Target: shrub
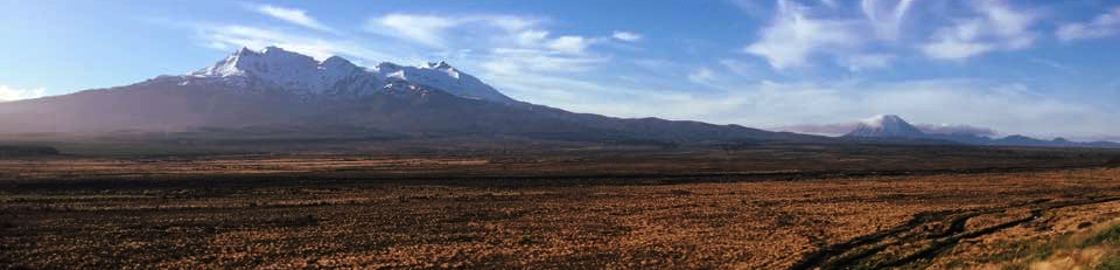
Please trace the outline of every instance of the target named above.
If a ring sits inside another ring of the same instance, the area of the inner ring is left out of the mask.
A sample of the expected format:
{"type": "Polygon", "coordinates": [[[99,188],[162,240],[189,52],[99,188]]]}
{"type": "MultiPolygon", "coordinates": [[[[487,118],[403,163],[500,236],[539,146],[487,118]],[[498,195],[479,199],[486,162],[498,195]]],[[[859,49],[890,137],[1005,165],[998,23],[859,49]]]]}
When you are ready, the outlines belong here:
{"type": "Polygon", "coordinates": [[[60,151],[52,147],[46,146],[20,146],[0,145],[0,158],[15,157],[49,156],[59,155],[60,151]]]}

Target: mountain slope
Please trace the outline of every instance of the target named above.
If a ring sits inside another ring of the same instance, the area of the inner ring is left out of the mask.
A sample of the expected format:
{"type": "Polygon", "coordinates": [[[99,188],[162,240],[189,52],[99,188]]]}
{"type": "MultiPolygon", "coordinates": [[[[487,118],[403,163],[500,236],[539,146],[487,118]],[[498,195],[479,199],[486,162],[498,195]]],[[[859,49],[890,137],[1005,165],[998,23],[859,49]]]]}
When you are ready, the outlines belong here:
{"type": "Polygon", "coordinates": [[[886,137],[909,138],[917,138],[924,137],[925,133],[908,123],[900,117],[896,115],[880,115],[863,120],[857,125],[856,129],[846,135],[848,137],[886,137]]]}
{"type": "Polygon", "coordinates": [[[384,62],[371,69],[361,68],[337,56],[320,61],[271,46],[260,53],[242,49],[210,67],[182,76],[163,76],[128,86],[78,92],[73,94],[0,104],[0,133],[63,133],[106,134],[123,130],[167,132],[255,126],[296,126],[301,128],[279,130],[306,130],[318,127],[350,127],[356,131],[416,137],[513,136],[538,139],[618,142],[639,141],[686,143],[707,141],[798,142],[818,142],[831,140],[823,137],[765,131],[732,125],[724,126],[697,122],[654,119],[622,119],[590,114],[581,114],[517,101],[507,97],[481,81],[442,62],[420,67],[407,67],[384,62]]]}

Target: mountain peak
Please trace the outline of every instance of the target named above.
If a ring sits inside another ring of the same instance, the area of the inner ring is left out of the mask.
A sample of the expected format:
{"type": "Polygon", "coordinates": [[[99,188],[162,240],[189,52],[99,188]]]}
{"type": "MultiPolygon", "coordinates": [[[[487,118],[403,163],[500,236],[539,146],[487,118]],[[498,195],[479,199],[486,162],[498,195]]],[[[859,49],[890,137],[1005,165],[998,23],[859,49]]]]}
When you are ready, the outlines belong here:
{"type": "Polygon", "coordinates": [[[341,56],[332,56],[321,62],[319,66],[323,67],[328,69],[333,67],[338,68],[361,68],[341,56]]]}
{"type": "Polygon", "coordinates": [[[266,47],[261,51],[267,53],[268,51],[279,52],[288,52],[281,48],[274,45],[271,45],[266,47]]]}
{"type": "Polygon", "coordinates": [[[242,47],[242,48],[233,54],[234,55],[239,55],[237,56],[248,54],[257,54],[259,53],[255,51],[250,49],[247,47],[242,47]]]}
{"type": "Polygon", "coordinates": [[[891,114],[881,114],[883,115],[878,115],[868,118],[861,120],[861,123],[869,126],[878,127],[882,127],[888,125],[896,125],[907,122],[897,115],[891,114]]]}
{"type": "Polygon", "coordinates": [[[317,61],[312,57],[273,46],[269,46],[259,51],[243,48],[211,66],[192,73],[189,77],[218,79],[241,85],[257,85],[265,88],[286,90],[301,95],[310,95],[326,93],[362,93],[382,88],[387,81],[401,81],[433,88],[464,98],[479,99],[505,103],[510,103],[515,101],[474,77],[463,73],[443,61],[428,63],[419,67],[403,66],[387,62],[380,63],[373,69],[368,70],[358,66],[342,57],[332,56],[322,61],[317,61]]]}
{"type": "Polygon", "coordinates": [[[897,115],[889,114],[884,114],[861,120],[857,128],[844,136],[853,137],[905,137],[912,138],[925,136],[925,133],[910,124],[897,115]]]}
{"type": "Polygon", "coordinates": [[[269,46],[260,51],[243,48],[211,66],[195,72],[190,76],[209,78],[221,78],[230,80],[262,82],[269,87],[288,90],[296,93],[309,94],[321,93],[333,86],[339,81],[352,76],[362,69],[340,57],[335,56],[321,62],[309,56],[285,50],[275,46],[269,46]]]}
{"type": "Polygon", "coordinates": [[[454,70],[454,67],[443,61],[441,61],[437,63],[430,62],[428,63],[428,67],[432,69],[449,70],[454,70]]]}

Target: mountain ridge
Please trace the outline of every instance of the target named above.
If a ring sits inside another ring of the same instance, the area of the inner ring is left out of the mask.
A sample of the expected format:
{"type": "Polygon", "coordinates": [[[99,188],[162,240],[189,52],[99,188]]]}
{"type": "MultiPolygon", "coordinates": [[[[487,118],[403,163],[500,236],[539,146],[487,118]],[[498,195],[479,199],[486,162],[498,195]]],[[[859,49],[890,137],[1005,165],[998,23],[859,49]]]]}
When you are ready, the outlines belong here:
{"type": "MultiPolygon", "coordinates": [[[[259,52],[244,48],[211,65],[186,75],[160,76],[134,84],[0,104],[0,134],[58,133],[105,134],[128,130],[169,133],[203,130],[236,130],[240,127],[272,126],[275,131],[313,131],[315,137],[345,136],[362,138],[487,137],[517,137],[533,139],[594,142],[624,142],[661,145],[700,143],[718,143],[722,144],[883,142],[914,144],[943,143],[981,145],[1061,147],[1111,147],[1120,148],[1120,144],[1102,142],[1080,143],[1062,139],[1047,141],[1017,135],[998,139],[966,134],[927,134],[896,115],[880,115],[861,121],[858,127],[841,138],[768,131],[736,125],[718,125],[695,121],[674,121],[656,118],[618,118],[586,113],[579,113],[518,101],[445,62],[433,62],[417,67],[382,62],[371,68],[360,67],[341,57],[333,56],[321,61],[276,47],[269,47],[259,52]]],[[[285,137],[311,136],[304,134],[274,134],[285,137]]]]}
{"type": "Polygon", "coordinates": [[[430,63],[426,66],[406,66],[388,62],[382,62],[371,68],[363,68],[339,56],[332,56],[322,61],[277,47],[270,46],[260,51],[254,51],[247,48],[243,48],[210,66],[184,76],[162,76],[166,79],[176,79],[188,84],[216,80],[251,90],[261,90],[265,88],[282,89],[306,97],[318,95],[364,96],[400,81],[439,89],[457,96],[506,103],[513,103],[517,101],[504,95],[494,88],[471,75],[463,73],[445,62],[430,63]]]}
{"type": "Polygon", "coordinates": [[[356,68],[342,57],[332,57],[321,61],[273,47],[259,52],[243,49],[208,67],[187,75],[161,76],[131,85],[83,91],[72,94],[0,104],[0,114],[11,116],[0,120],[0,133],[64,132],[105,134],[121,130],[159,131],[168,132],[244,126],[345,126],[389,136],[419,137],[432,136],[511,136],[550,140],[650,142],[657,144],[693,143],[718,141],[751,142],[831,142],[827,137],[773,132],[733,125],[717,125],[693,121],[674,121],[652,118],[628,119],[573,112],[514,100],[474,77],[458,70],[445,62],[430,63],[426,66],[410,67],[384,62],[373,68],[356,68]]]}
{"type": "Polygon", "coordinates": [[[861,120],[853,130],[841,137],[855,140],[887,142],[897,143],[902,142],[925,143],[937,143],[937,141],[972,145],[993,146],[1022,146],[1045,147],[1083,147],[1120,148],[1120,143],[1116,143],[1104,141],[1086,142],[1075,142],[1058,137],[1053,140],[1043,140],[1021,135],[1011,135],[1001,138],[995,138],[964,133],[951,133],[945,134],[927,133],[912,125],[897,115],[889,114],[884,114],[861,120]]]}

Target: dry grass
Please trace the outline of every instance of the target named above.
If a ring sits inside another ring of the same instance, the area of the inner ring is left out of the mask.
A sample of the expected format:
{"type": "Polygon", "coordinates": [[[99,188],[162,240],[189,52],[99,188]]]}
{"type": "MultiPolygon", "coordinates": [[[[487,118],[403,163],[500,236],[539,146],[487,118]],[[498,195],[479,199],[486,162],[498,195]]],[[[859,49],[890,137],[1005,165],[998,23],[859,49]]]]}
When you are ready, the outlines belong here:
{"type": "MultiPolygon", "coordinates": [[[[629,184],[596,185],[574,184],[549,185],[505,184],[479,179],[469,183],[453,181],[323,181],[303,176],[293,178],[277,177],[274,182],[240,180],[243,175],[223,174],[225,169],[274,171],[258,161],[226,162],[191,161],[181,166],[183,171],[204,166],[202,172],[219,171],[205,180],[182,180],[130,185],[27,178],[7,184],[0,197],[0,267],[96,269],[161,268],[198,269],[231,268],[291,269],[296,268],[482,268],[497,269],[524,268],[585,269],[618,268],[700,268],[783,269],[809,265],[826,268],[882,265],[925,249],[961,215],[976,215],[964,220],[966,230],[950,236],[970,241],[1028,230],[1038,236],[1040,222],[1030,222],[967,239],[958,236],[1031,215],[1031,209],[1064,202],[1089,202],[1120,196],[1120,169],[1084,169],[1011,173],[939,174],[920,176],[873,176],[790,181],[737,182],[736,176],[697,177],[689,184],[664,185],[656,179],[638,179],[629,184]],[[895,231],[875,242],[852,244],[855,238],[895,231]],[[883,249],[856,261],[843,258],[881,245],[883,249]],[[824,248],[845,244],[852,248],[838,254],[821,252],[824,248]],[[808,261],[816,254],[825,254],[819,262],[808,261]]],[[[901,267],[957,267],[970,264],[946,258],[972,258],[966,243],[931,257],[908,262],[901,267]]],[[[347,164],[367,169],[401,160],[342,160],[326,162],[292,160],[280,170],[347,164]]],[[[473,159],[422,160],[422,165],[449,171],[472,166],[499,166],[473,159]]],[[[1081,219],[1060,216],[1069,208],[1055,208],[1047,214],[1051,230],[1064,230],[1081,219]]],[[[16,170],[50,170],[58,164],[38,165],[16,170]]],[[[114,170],[112,164],[89,165],[92,170],[114,170]]],[[[1103,218],[1117,213],[1102,210],[1094,213],[1103,218]]],[[[1108,207],[1095,203],[1071,207],[1108,207]]],[[[497,181],[519,181],[505,177],[497,181]]]]}
{"type": "Polygon", "coordinates": [[[1120,265],[1120,208],[1120,202],[1111,202],[1071,207],[1053,211],[1038,220],[1024,226],[1013,227],[972,241],[963,242],[951,252],[930,262],[934,269],[962,268],[967,269],[1114,269],[1120,265]]]}
{"type": "Polygon", "coordinates": [[[375,158],[333,157],[282,157],[280,158],[257,158],[253,159],[235,158],[205,159],[152,159],[142,160],[102,159],[53,159],[31,160],[0,160],[0,165],[7,178],[24,179],[49,178],[63,176],[77,176],[84,177],[164,174],[256,174],[337,171],[358,168],[369,171],[389,172],[419,168],[425,168],[432,171],[453,170],[461,170],[465,167],[486,165],[490,160],[475,158],[375,158]]]}

